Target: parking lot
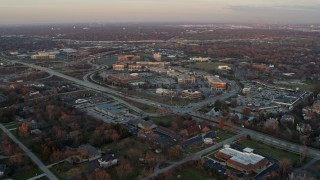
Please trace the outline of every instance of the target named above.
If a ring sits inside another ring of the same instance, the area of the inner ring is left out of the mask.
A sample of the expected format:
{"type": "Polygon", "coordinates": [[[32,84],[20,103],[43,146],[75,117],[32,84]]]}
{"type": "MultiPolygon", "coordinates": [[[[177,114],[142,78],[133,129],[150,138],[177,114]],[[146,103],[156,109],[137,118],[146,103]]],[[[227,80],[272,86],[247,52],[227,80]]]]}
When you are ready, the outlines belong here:
{"type": "Polygon", "coordinates": [[[244,96],[238,96],[237,99],[238,105],[242,107],[242,108],[247,107],[251,108],[253,110],[264,110],[268,112],[283,112],[288,111],[293,108],[294,105],[299,101],[307,96],[308,94],[307,92],[283,90],[265,86],[264,85],[253,82],[244,82],[244,87],[250,89],[250,92],[246,93],[248,94],[244,96]]]}

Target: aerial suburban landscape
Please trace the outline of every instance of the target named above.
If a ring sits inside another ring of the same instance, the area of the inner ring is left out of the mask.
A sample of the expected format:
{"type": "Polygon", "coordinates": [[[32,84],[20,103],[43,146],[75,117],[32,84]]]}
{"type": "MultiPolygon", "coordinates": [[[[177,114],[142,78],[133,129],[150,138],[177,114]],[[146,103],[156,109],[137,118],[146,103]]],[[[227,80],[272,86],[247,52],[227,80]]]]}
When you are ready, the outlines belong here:
{"type": "Polygon", "coordinates": [[[0,179],[30,180],[35,179],[83,179],[94,180],[123,179],[187,179],[191,180],[214,179],[288,179],[293,180],[320,179],[320,23],[259,23],[250,21],[246,23],[236,21],[232,23],[204,23],[196,20],[192,23],[177,21],[152,22],[152,18],[147,22],[138,22],[80,23],[50,22],[37,24],[17,21],[13,24],[0,20],[0,179]]]}

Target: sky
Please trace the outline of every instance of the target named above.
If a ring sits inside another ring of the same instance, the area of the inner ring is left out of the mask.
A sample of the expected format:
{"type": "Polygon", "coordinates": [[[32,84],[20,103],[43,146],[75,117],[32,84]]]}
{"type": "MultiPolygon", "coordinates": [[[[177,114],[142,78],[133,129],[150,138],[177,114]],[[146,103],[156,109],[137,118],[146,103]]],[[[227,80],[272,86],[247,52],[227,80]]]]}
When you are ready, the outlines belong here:
{"type": "Polygon", "coordinates": [[[230,22],[253,23],[320,23],[320,0],[1,0],[0,11],[0,24],[26,24],[49,23],[76,23],[99,22],[103,23],[114,22],[213,22],[230,22]]]}

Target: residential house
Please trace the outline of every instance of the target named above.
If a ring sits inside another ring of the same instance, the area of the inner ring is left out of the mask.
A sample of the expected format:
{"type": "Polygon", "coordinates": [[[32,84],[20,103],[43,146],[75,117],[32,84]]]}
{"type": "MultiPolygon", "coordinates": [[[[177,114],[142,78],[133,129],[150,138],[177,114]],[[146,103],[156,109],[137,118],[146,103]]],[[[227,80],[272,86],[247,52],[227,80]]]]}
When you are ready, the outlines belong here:
{"type": "Polygon", "coordinates": [[[151,130],[156,128],[157,126],[156,124],[151,121],[146,121],[142,119],[135,119],[128,121],[128,124],[134,127],[136,127],[145,131],[151,131],[151,130]]]}
{"type": "Polygon", "coordinates": [[[294,124],[295,117],[291,115],[283,115],[280,120],[281,124],[286,124],[286,125],[290,124],[294,124]]]}
{"type": "Polygon", "coordinates": [[[108,154],[106,155],[105,155],[102,157],[98,159],[98,163],[100,167],[106,168],[117,164],[119,160],[116,158],[114,154],[108,154]]]}
{"type": "Polygon", "coordinates": [[[181,131],[180,130],[180,135],[182,135],[184,137],[189,137],[201,134],[202,133],[206,133],[210,131],[210,128],[204,123],[200,123],[202,124],[196,124],[192,126],[181,131]]]}
{"type": "Polygon", "coordinates": [[[310,125],[310,124],[303,123],[299,123],[299,125],[298,123],[296,127],[297,131],[298,131],[302,134],[310,134],[312,130],[311,126],[310,125]]]}

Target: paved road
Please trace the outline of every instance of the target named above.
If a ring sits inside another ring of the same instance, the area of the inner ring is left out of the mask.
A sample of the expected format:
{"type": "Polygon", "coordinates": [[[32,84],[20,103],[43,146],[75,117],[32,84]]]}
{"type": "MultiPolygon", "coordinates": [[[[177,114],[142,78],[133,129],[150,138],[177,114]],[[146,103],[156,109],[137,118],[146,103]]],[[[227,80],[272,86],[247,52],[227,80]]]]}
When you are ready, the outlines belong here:
{"type": "Polygon", "coordinates": [[[175,168],[181,165],[190,161],[199,160],[204,155],[214,151],[214,150],[218,149],[224,145],[226,144],[230,144],[234,141],[241,137],[244,134],[239,134],[231,138],[225,140],[221,142],[211,146],[203,150],[196,153],[189,154],[187,157],[180,161],[176,162],[175,162],[169,166],[166,167],[161,169],[157,168],[154,173],[149,176],[148,178],[156,177],[161,174],[167,171],[175,168]]]}
{"type": "Polygon", "coordinates": [[[23,144],[4,126],[1,124],[0,123],[0,127],[4,133],[6,133],[15,143],[19,145],[19,146],[29,157],[39,168],[40,169],[44,172],[49,179],[54,180],[58,180],[58,178],[47,168],[37,156],[33,153],[23,144]]]}
{"type": "MultiPolygon", "coordinates": [[[[81,80],[75,78],[50,69],[32,64],[17,61],[13,61],[11,62],[19,63],[32,68],[47,72],[52,74],[58,77],[68,80],[77,84],[88,88],[96,91],[108,93],[106,95],[114,99],[130,108],[135,111],[140,113],[144,113],[143,111],[136,107],[117,97],[115,96],[119,96],[125,98],[127,97],[115,90],[108,88],[89,82],[81,80]]],[[[140,98],[141,99],[136,98],[135,101],[142,102],[143,104],[144,100],[140,98]]],[[[153,116],[157,116],[159,115],[148,113],[148,115],[153,116]]]]}
{"type": "MultiPolygon", "coordinates": [[[[303,154],[306,148],[302,145],[294,143],[281,139],[262,133],[252,130],[235,126],[234,128],[235,128],[240,132],[246,135],[250,135],[251,137],[252,138],[258,141],[261,141],[266,144],[274,146],[278,148],[300,154],[303,154]]],[[[313,157],[320,157],[320,150],[309,147],[306,147],[307,152],[308,156],[313,157]]],[[[219,123],[219,122],[210,116],[197,113],[190,113],[190,115],[202,118],[215,123],[219,123]]]]}

